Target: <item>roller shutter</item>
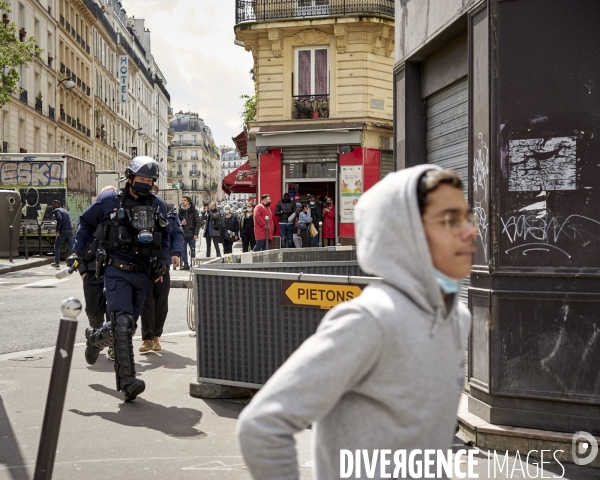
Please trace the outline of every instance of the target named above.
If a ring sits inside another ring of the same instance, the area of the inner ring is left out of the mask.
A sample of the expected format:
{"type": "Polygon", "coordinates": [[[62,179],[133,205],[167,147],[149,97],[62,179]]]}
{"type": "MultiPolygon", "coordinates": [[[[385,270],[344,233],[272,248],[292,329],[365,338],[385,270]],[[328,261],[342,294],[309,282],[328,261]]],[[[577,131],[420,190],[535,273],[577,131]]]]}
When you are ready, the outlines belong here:
{"type": "MultiPolygon", "coordinates": [[[[464,79],[434,94],[427,98],[427,162],[439,165],[444,168],[455,170],[459,175],[463,182],[465,198],[468,196],[468,80],[464,79]]],[[[470,277],[463,281],[459,295],[462,302],[468,306],[468,289],[470,285],[470,277]]],[[[465,353],[465,376],[468,377],[468,344],[465,353]]]]}
{"type": "Polygon", "coordinates": [[[380,154],[380,179],[382,179],[389,173],[394,172],[394,164],[393,151],[386,150],[382,150],[380,154]]]}
{"type": "MultiPolygon", "coordinates": [[[[467,197],[468,189],[468,80],[464,79],[434,94],[427,98],[427,162],[457,171],[463,182],[465,197],[467,197]]],[[[463,283],[460,294],[461,300],[468,306],[468,288],[471,281],[467,278],[463,283]]]]}
{"type": "Polygon", "coordinates": [[[337,146],[302,146],[300,147],[286,147],[282,149],[282,163],[304,163],[337,162],[338,157],[337,146]]]}

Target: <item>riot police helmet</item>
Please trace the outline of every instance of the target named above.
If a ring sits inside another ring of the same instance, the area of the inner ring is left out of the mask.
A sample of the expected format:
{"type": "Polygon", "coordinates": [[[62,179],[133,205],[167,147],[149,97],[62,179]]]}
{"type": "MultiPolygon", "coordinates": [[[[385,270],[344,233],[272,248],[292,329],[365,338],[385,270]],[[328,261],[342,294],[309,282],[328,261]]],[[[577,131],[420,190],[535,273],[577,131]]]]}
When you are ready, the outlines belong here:
{"type": "Polygon", "coordinates": [[[125,177],[136,176],[150,178],[155,181],[157,180],[160,173],[160,165],[153,158],[146,156],[138,156],[133,158],[129,165],[125,171],[125,177]]]}

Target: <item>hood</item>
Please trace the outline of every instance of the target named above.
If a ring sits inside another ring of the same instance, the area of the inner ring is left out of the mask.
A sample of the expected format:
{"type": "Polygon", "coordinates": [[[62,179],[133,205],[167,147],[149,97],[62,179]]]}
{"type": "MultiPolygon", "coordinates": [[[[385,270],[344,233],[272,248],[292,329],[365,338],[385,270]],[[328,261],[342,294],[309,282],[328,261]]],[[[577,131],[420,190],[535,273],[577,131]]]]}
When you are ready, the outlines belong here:
{"type": "Polygon", "coordinates": [[[181,203],[180,205],[180,209],[184,211],[193,211],[195,210],[195,206],[194,203],[190,203],[188,208],[186,209],[181,203]]]}
{"type": "Polygon", "coordinates": [[[389,174],[362,195],[356,207],[354,215],[357,241],[357,256],[360,267],[367,273],[378,276],[402,292],[423,310],[437,317],[445,313],[446,308],[442,295],[435,278],[434,269],[423,227],[417,199],[417,187],[419,179],[427,170],[440,167],[433,165],[421,165],[389,174]]]}

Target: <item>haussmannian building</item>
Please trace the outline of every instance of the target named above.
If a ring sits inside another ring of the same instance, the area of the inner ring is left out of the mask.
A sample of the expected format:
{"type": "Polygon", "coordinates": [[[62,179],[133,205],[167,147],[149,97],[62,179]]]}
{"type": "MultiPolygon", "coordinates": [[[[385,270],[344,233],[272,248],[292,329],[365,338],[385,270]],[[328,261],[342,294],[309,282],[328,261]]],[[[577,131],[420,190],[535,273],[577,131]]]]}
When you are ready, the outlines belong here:
{"type": "Polygon", "coordinates": [[[173,160],[169,163],[168,182],[172,187],[181,189],[185,195],[189,195],[195,204],[200,205],[204,202],[213,201],[219,201],[224,197],[221,188],[221,170],[220,153],[215,144],[211,130],[197,113],[189,112],[180,112],[175,114],[170,124],[173,136],[169,147],[173,160]]]}
{"type": "MultiPolygon", "coordinates": [[[[28,67],[21,67],[21,91],[1,109],[1,121],[2,153],[66,153],[93,162],[98,170],[123,170],[133,155],[147,155],[155,159],[167,170],[169,135],[170,96],[166,88],[166,79],[151,53],[151,34],[143,19],[128,17],[120,0],[9,0],[12,10],[7,19],[16,22],[21,40],[34,34],[38,45],[45,52],[28,67]],[[119,59],[126,56],[129,68],[127,102],[122,104],[119,95],[119,59]],[[68,79],[72,80],[74,88],[66,88],[68,79]]],[[[159,185],[165,188],[167,178],[161,177],[159,185]]]]}

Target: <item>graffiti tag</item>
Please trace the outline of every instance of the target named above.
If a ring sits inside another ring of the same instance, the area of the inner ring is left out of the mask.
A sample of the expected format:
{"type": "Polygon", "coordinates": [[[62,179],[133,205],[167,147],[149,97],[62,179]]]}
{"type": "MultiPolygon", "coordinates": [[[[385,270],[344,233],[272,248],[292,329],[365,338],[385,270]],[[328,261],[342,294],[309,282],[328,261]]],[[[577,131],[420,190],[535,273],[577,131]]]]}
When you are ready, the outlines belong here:
{"type": "Polygon", "coordinates": [[[60,162],[31,162],[8,162],[0,164],[0,185],[10,185],[31,186],[35,187],[40,186],[55,186],[62,185],[65,180],[64,163],[60,162]]]}

